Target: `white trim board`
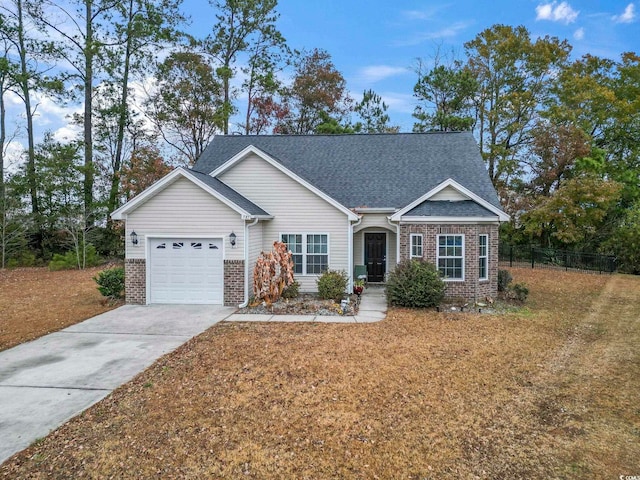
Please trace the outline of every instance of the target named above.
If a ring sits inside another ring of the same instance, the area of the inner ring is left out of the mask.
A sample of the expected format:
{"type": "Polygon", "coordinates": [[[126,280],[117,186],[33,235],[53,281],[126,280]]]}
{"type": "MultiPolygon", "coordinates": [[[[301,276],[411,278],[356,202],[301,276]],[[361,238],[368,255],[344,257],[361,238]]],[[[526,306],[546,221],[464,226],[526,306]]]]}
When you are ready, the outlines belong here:
{"type": "Polygon", "coordinates": [[[466,197],[493,213],[497,216],[496,221],[505,222],[510,219],[509,215],[460,184],[453,179],[449,178],[423,195],[395,213],[390,218],[391,221],[407,221],[410,219],[422,218],[423,220],[428,218],[430,222],[434,222],[449,218],[453,219],[460,218],[464,218],[464,222],[470,222],[487,221],[487,217],[415,217],[414,216],[403,218],[403,216],[414,208],[426,201],[444,189],[450,187],[456,190],[466,197]]]}

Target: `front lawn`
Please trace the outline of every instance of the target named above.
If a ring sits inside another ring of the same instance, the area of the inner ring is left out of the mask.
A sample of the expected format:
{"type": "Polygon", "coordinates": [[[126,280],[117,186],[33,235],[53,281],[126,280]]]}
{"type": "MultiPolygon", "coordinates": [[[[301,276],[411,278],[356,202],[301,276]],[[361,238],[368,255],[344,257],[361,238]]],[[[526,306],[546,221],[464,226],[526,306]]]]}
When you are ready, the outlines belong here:
{"type": "Polygon", "coordinates": [[[416,479],[439,478],[612,478],[640,473],[640,413],[637,396],[640,389],[640,278],[513,269],[514,281],[527,283],[531,291],[528,307],[506,314],[444,313],[391,309],[386,320],[375,324],[347,324],[225,323],[217,325],[169,355],[98,404],[0,466],[0,478],[309,478],[416,479]]]}
{"type": "Polygon", "coordinates": [[[91,279],[104,267],[81,270],[71,270],[51,272],[46,268],[24,268],[0,270],[0,351],[26,341],[32,340],[48,333],[62,329],[115,307],[107,305],[97,289],[97,284],[91,279]]]}

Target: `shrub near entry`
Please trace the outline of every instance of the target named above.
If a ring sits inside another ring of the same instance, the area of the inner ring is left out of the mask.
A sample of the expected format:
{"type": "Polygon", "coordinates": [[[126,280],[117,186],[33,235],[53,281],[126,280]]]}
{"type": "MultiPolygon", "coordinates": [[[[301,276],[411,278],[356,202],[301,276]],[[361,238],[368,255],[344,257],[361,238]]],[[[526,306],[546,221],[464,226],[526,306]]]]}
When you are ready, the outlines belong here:
{"type": "Polygon", "coordinates": [[[333,300],[339,303],[342,299],[344,297],[348,281],[348,277],[344,271],[326,270],[317,281],[318,293],[320,298],[326,300],[333,300]]]}
{"type": "Polygon", "coordinates": [[[444,282],[440,277],[439,272],[433,264],[419,260],[414,259],[401,262],[389,275],[386,288],[387,300],[390,305],[414,308],[434,307],[440,304],[443,299],[446,286],[444,282]]]}

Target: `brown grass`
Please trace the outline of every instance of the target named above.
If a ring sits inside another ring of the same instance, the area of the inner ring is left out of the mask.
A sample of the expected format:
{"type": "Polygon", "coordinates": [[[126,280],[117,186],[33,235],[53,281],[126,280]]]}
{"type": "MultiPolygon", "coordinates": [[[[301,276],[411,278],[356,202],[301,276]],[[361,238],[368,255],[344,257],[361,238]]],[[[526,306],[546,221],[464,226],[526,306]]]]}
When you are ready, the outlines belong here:
{"type": "Polygon", "coordinates": [[[98,404],[0,467],[0,478],[358,478],[367,479],[484,478],[615,478],[623,474],[640,474],[640,415],[637,394],[640,389],[640,277],[604,276],[513,269],[515,280],[527,282],[532,290],[528,307],[505,315],[450,314],[394,309],[384,322],[367,325],[307,324],[220,324],[183,346],[98,404]]]}
{"type": "Polygon", "coordinates": [[[81,270],[75,270],[52,272],[45,268],[22,268],[10,270],[0,270],[0,350],[6,349],[21,343],[61,329],[113,308],[105,303],[103,298],[96,288],[96,283],[91,279],[104,267],[81,270]]]}

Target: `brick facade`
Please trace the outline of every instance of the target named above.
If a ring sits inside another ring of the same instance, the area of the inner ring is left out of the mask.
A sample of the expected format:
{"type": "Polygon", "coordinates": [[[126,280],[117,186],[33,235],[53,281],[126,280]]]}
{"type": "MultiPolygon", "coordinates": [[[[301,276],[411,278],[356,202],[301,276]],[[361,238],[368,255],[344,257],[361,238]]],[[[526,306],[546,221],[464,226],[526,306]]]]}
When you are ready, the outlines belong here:
{"type": "Polygon", "coordinates": [[[146,263],[145,259],[125,259],[125,296],[127,304],[137,304],[142,305],[146,304],[146,263]]]}
{"type": "Polygon", "coordinates": [[[486,297],[496,298],[497,294],[498,248],[498,225],[443,225],[421,224],[402,224],[400,228],[400,260],[410,258],[410,233],[423,234],[423,259],[434,264],[437,262],[437,236],[443,234],[460,234],[464,236],[464,245],[465,249],[464,256],[464,281],[447,281],[446,297],[460,297],[473,301],[481,301],[486,297]],[[488,234],[488,280],[479,282],[479,258],[478,237],[482,234],[488,234]]]}
{"type": "Polygon", "coordinates": [[[244,275],[245,271],[244,266],[244,260],[224,260],[224,306],[236,306],[244,302],[244,275]]]}

